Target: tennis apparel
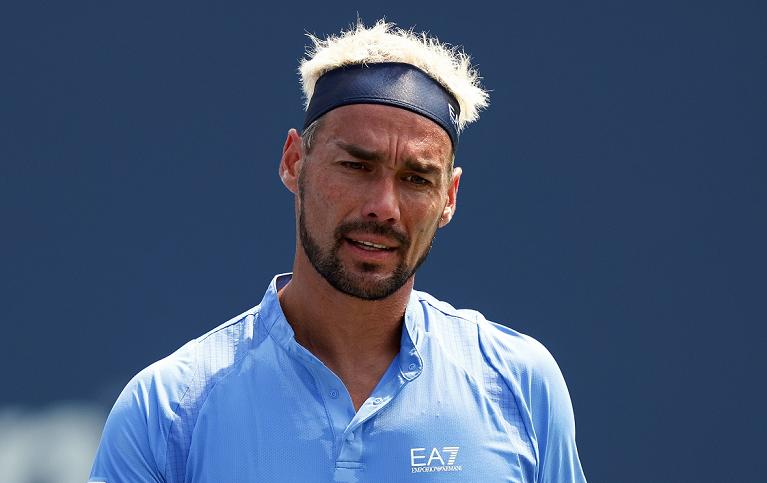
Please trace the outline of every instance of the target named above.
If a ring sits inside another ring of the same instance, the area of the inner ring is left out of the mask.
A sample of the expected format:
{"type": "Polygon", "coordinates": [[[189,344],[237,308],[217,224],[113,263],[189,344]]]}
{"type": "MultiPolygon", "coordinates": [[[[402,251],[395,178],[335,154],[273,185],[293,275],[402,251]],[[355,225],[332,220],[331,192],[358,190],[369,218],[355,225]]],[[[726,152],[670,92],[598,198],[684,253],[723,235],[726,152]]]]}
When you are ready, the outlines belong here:
{"type": "Polygon", "coordinates": [[[559,368],[547,350],[532,338],[488,321],[476,311],[458,310],[422,292],[413,291],[406,309],[400,351],[366,402],[356,411],[342,381],[318,359],[297,343],[278,302],[277,291],[291,279],[288,274],[275,276],[259,305],[213,330],[137,374],[123,390],[108,418],[90,477],[90,482],[281,482],[535,482],[558,483],[585,482],[576,449],[574,420],[570,398],[559,368]]]}

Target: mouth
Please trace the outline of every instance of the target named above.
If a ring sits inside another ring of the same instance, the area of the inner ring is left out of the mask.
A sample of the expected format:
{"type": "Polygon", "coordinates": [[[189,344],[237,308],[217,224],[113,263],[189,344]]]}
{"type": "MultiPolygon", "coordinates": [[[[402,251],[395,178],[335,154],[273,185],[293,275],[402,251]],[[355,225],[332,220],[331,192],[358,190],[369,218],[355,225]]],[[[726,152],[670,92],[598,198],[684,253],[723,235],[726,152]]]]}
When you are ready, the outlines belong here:
{"type": "Polygon", "coordinates": [[[346,241],[355,246],[364,250],[374,252],[381,252],[379,251],[387,252],[396,250],[397,247],[387,245],[364,240],[360,240],[351,238],[345,238],[346,241]]]}

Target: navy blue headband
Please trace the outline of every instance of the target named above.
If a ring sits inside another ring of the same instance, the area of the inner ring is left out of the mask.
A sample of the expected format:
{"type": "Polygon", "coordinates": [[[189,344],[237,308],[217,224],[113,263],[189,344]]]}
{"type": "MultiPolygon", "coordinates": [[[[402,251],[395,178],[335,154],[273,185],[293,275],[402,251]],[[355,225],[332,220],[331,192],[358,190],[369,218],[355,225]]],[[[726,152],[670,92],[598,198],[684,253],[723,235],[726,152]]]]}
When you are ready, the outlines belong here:
{"type": "Polygon", "coordinates": [[[390,62],[385,63],[359,64],[340,67],[324,73],[317,81],[305,116],[304,129],[321,116],[338,107],[351,104],[383,104],[403,108],[427,117],[441,126],[450,136],[454,149],[458,143],[458,118],[460,110],[457,100],[438,82],[421,70],[411,64],[390,62]]]}

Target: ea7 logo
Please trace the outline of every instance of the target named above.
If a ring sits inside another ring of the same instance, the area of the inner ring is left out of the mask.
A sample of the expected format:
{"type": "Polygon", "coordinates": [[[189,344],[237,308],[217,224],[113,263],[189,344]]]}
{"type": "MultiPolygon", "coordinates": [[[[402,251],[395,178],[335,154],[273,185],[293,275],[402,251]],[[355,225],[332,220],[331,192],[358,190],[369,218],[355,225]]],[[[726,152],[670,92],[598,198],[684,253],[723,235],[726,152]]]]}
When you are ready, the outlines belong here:
{"type": "Polygon", "coordinates": [[[440,448],[434,447],[430,449],[423,447],[410,449],[411,472],[415,473],[426,472],[462,471],[462,465],[455,465],[460,448],[457,446],[447,446],[440,448]]]}

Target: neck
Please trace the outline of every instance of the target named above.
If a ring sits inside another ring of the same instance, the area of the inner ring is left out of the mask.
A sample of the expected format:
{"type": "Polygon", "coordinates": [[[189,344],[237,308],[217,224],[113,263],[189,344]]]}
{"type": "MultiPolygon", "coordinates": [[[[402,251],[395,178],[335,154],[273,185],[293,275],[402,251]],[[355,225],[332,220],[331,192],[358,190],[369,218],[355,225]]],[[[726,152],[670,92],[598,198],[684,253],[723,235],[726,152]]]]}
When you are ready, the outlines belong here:
{"type": "Polygon", "coordinates": [[[298,255],[294,263],[292,280],[279,292],[279,300],[286,317],[295,332],[296,340],[329,366],[363,363],[366,359],[377,358],[386,355],[393,357],[399,350],[403,317],[413,286],[413,277],[392,295],[380,300],[365,300],[342,293],[329,284],[304,257],[298,255]]]}
{"type": "Polygon", "coordinates": [[[413,277],[394,293],[384,299],[372,301],[360,299],[343,293],[331,286],[314,268],[299,249],[293,268],[293,278],[279,293],[279,299],[283,312],[295,333],[296,341],[311,352],[344,381],[357,405],[359,398],[365,399],[399,351],[404,313],[413,287],[413,277]]]}

